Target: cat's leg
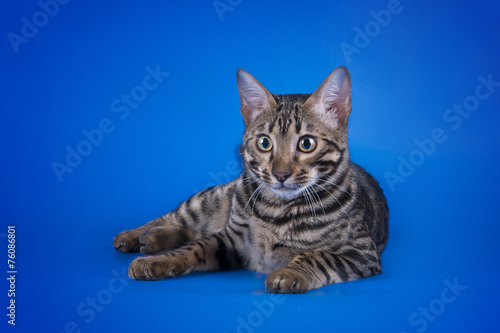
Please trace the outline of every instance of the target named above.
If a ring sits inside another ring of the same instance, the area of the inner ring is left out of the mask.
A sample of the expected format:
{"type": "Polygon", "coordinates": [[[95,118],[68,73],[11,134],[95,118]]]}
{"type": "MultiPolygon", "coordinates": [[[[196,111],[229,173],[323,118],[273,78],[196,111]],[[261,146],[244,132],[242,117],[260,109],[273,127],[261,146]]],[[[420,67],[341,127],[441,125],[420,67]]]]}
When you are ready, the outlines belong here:
{"type": "Polygon", "coordinates": [[[243,268],[243,261],[241,256],[233,247],[231,242],[228,238],[226,233],[223,231],[219,233],[202,239],[196,240],[176,250],[151,256],[136,258],[129,266],[129,277],[136,280],[158,280],[168,278],[175,277],[197,271],[207,271],[243,268]]]}
{"type": "Polygon", "coordinates": [[[273,293],[302,293],[330,284],[354,280],[370,276],[381,273],[381,265],[379,256],[375,250],[374,246],[370,249],[360,249],[349,246],[345,246],[333,252],[327,251],[308,251],[296,256],[285,268],[279,269],[272,271],[266,279],[265,284],[267,290],[273,293]]]}
{"type": "Polygon", "coordinates": [[[152,254],[174,249],[179,247],[194,239],[205,237],[218,232],[223,229],[228,214],[235,182],[217,186],[203,191],[196,194],[187,200],[181,203],[177,209],[139,227],[131,230],[126,230],[116,235],[113,242],[113,246],[120,252],[141,252],[145,254],[152,254]]]}
{"type": "Polygon", "coordinates": [[[195,238],[196,232],[190,229],[180,227],[173,225],[169,225],[165,226],[161,226],[146,230],[139,238],[140,252],[147,255],[158,253],[169,250],[178,248],[195,238]]]}
{"type": "Polygon", "coordinates": [[[140,251],[145,254],[149,254],[175,248],[192,238],[192,233],[189,229],[178,226],[173,216],[172,212],[147,223],[140,227],[130,230],[125,230],[114,237],[113,245],[117,251],[128,253],[140,251]]]}

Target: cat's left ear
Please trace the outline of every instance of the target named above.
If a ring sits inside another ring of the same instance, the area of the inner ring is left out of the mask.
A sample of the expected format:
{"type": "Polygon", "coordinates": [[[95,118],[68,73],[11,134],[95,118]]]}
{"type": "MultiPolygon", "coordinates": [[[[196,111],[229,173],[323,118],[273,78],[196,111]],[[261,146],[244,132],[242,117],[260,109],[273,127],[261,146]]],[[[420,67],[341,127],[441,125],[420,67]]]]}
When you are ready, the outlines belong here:
{"type": "Polygon", "coordinates": [[[277,104],[272,96],[266,88],[257,80],[253,76],[243,69],[239,69],[237,73],[237,84],[240,96],[241,104],[241,113],[244,119],[245,126],[248,126],[263,110],[269,110],[277,106],[277,104]]]}
{"type": "Polygon", "coordinates": [[[319,113],[329,122],[334,126],[341,125],[346,125],[348,117],[351,111],[351,81],[349,71],[344,67],[342,66],[335,69],[322,83],[303,105],[304,108],[312,109],[319,113]]]}

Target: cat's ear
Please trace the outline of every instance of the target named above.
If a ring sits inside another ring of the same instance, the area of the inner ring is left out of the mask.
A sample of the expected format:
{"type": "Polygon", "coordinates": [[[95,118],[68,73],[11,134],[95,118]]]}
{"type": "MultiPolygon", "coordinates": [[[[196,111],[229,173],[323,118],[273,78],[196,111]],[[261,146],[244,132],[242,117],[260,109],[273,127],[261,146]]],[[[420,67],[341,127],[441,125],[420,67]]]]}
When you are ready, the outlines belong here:
{"type": "Polygon", "coordinates": [[[342,66],[335,69],[322,83],[304,104],[304,108],[308,108],[320,113],[326,121],[331,122],[333,126],[344,125],[347,123],[347,119],[351,111],[351,81],[349,71],[344,67],[342,66]]]}
{"type": "Polygon", "coordinates": [[[250,124],[260,113],[260,112],[274,108],[277,104],[272,96],[266,88],[250,74],[246,71],[242,69],[238,69],[237,74],[237,82],[241,103],[241,113],[244,119],[244,122],[246,126],[250,124]]]}

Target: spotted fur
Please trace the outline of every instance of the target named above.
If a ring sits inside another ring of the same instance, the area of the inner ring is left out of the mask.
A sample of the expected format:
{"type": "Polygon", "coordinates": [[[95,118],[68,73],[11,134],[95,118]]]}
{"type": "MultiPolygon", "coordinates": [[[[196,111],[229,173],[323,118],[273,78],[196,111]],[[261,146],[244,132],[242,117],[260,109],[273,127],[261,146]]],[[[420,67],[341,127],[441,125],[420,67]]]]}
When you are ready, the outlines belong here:
{"type": "Polygon", "coordinates": [[[258,81],[245,71],[239,69],[237,78],[241,101],[241,112],[246,125],[241,148],[244,170],[242,175],[231,182],[202,191],[181,204],[177,209],[138,228],[120,233],[114,239],[114,247],[121,252],[140,252],[154,255],[136,258],[129,267],[129,277],[139,280],[154,280],[178,276],[192,272],[243,268],[269,273],[265,283],[267,289],[274,293],[300,293],[326,285],[371,276],[381,272],[380,256],[386,244],[388,231],[388,209],[384,195],[376,180],[363,169],[350,161],[347,140],[347,119],[351,109],[351,84],[349,74],[345,68],[339,66],[312,95],[271,95],[258,81]],[[308,148],[315,147],[311,152],[301,151],[300,144],[302,139],[308,148]],[[264,140],[266,151],[259,147],[258,140],[264,140]]]}

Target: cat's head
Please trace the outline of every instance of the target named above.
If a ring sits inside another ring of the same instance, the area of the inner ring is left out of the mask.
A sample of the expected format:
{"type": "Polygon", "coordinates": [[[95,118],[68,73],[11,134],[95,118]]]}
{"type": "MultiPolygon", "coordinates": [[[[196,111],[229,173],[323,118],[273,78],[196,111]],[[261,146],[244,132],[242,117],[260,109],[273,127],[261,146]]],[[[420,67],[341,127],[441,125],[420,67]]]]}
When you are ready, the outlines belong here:
{"type": "Polygon", "coordinates": [[[349,160],[347,142],[347,120],[351,110],[351,84],[349,72],[342,66],[332,72],[312,95],[272,95],[264,86],[245,70],[238,70],[237,81],[241,102],[241,111],[245,124],[242,150],[243,162],[245,169],[252,179],[271,190],[279,197],[288,199],[300,196],[311,187],[320,186],[334,182],[341,166],[347,164],[349,160]]]}

